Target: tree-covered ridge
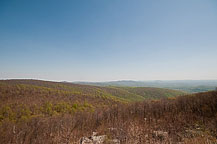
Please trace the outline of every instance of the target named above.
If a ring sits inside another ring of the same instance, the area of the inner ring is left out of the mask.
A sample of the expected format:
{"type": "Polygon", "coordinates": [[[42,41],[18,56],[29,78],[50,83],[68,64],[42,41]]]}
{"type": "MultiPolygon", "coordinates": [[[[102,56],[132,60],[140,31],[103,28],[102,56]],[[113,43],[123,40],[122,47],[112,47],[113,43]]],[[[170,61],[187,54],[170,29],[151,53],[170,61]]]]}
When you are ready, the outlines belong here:
{"type": "Polygon", "coordinates": [[[107,135],[107,140],[114,139],[118,139],[122,144],[141,143],[188,143],[192,144],[197,143],[216,143],[217,125],[217,92],[215,91],[188,95],[171,98],[167,93],[170,90],[159,89],[157,93],[153,88],[110,87],[101,87],[76,85],[38,81],[34,81],[34,85],[31,81],[26,82],[0,81],[0,143],[4,144],[9,143],[77,143],[81,137],[90,135],[94,130],[103,135],[107,135]],[[143,96],[145,100],[141,101],[137,101],[129,99],[133,93],[143,96]],[[165,92],[167,97],[156,97],[149,99],[148,97],[156,95],[165,92]],[[144,88],[150,94],[144,93],[144,88]]]}
{"type": "Polygon", "coordinates": [[[145,98],[146,99],[157,99],[173,97],[180,96],[186,94],[188,93],[186,93],[181,91],[175,90],[158,88],[148,87],[121,87],[119,88],[127,91],[128,91],[128,92],[136,94],[141,96],[145,98]]]}
{"type": "MultiPolygon", "coordinates": [[[[15,96],[20,95],[20,93],[25,95],[26,91],[28,93],[45,93],[46,96],[51,95],[51,93],[56,93],[52,95],[54,95],[59,93],[66,94],[70,95],[68,94],[74,95],[74,98],[77,98],[85,96],[105,98],[109,98],[114,100],[127,101],[125,102],[134,101],[141,101],[145,99],[146,98],[152,99],[160,98],[164,98],[172,96],[178,96],[184,94],[184,92],[172,90],[156,88],[132,88],[126,87],[128,88],[120,87],[105,87],[95,86],[85,85],[66,83],[54,82],[35,80],[3,80],[5,81],[0,81],[1,91],[9,91],[8,88],[15,96]],[[22,91],[18,94],[14,94],[16,92],[20,92],[18,91],[22,91]],[[146,93],[146,95],[143,94],[146,93]]],[[[6,96],[11,94],[9,93],[10,94],[6,94],[6,96]]]]}
{"type": "Polygon", "coordinates": [[[217,80],[162,80],[144,81],[139,81],[125,80],[123,80],[121,81],[100,82],[73,82],[79,84],[83,84],[99,86],[108,86],[127,87],[149,87],[166,88],[171,89],[184,91],[189,93],[193,93],[209,91],[214,91],[217,86],[217,80]]]}
{"type": "Polygon", "coordinates": [[[99,108],[104,109],[115,105],[138,101],[142,101],[145,99],[153,99],[166,98],[171,96],[174,97],[183,94],[182,92],[178,91],[164,89],[150,88],[110,87],[104,87],[83,85],[66,83],[51,82],[47,81],[31,80],[7,80],[3,81],[0,81],[0,121],[7,119],[13,121],[19,121],[23,119],[29,119],[33,117],[40,117],[64,114],[74,114],[80,111],[93,111],[99,108]]]}

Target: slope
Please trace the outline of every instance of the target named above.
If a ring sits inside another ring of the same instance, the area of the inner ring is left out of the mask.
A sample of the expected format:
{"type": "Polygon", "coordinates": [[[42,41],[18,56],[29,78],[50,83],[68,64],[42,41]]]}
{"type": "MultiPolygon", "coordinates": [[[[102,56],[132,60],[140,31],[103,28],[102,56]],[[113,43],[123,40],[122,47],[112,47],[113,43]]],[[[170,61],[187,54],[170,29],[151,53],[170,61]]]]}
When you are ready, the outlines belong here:
{"type": "Polygon", "coordinates": [[[9,96],[7,95],[13,95],[13,99],[14,98],[19,95],[37,95],[37,99],[41,97],[38,95],[42,95],[45,97],[49,99],[53,96],[53,99],[63,99],[61,95],[71,95],[71,99],[73,100],[87,98],[87,97],[92,98],[111,99],[111,100],[127,102],[134,101],[141,101],[145,99],[146,98],[152,99],[169,97],[182,95],[184,93],[180,91],[171,90],[167,89],[155,88],[145,88],[113,87],[105,87],[86,85],[75,84],[69,83],[55,82],[36,80],[2,80],[0,82],[2,91],[6,91],[10,92],[5,94],[5,97],[9,96]],[[54,95],[60,95],[60,97],[54,97],[54,95]],[[36,92],[36,94],[30,94],[33,93],[36,92]],[[11,94],[10,93],[11,91],[13,93],[11,94]]]}
{"type": "Polygon", "coordinates": [[[139,95],[145,98],[146,99],[158,99],[165,98],[174,97],[186,94],[185,92],[175,90],[159,88],[147,87],[120,87],[120,89],[122,89],[134,94],[139,95]]]}

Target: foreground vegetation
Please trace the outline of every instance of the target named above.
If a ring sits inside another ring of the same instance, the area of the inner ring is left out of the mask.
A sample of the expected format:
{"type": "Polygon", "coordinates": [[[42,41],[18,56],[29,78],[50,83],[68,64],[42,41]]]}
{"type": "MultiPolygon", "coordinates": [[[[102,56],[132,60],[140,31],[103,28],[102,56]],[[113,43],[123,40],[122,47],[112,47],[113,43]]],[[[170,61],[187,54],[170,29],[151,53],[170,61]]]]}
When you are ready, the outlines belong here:
{"type": "MultiPolygon", "coordinates": [[[[107,135],[107,139],[117,139],[124,143],[130,144],[139,143],[176,143],[180,142],[185,143],[217,143],[217,92],[208,92],[176,97],[172,97],[171,91],[163,89],[119,87],[101,87],[49,82],[30,80],[16,80],[12,81],[0,81],[0,143],[4,144],[13,143],[77,143],[81,137],[90,135],[94,131],[107,135]],[[161,95],[163,92],[164,96],[161,95]]],[[[172,91],[175,93],[180,93],[176,91],[172,91]]]]}

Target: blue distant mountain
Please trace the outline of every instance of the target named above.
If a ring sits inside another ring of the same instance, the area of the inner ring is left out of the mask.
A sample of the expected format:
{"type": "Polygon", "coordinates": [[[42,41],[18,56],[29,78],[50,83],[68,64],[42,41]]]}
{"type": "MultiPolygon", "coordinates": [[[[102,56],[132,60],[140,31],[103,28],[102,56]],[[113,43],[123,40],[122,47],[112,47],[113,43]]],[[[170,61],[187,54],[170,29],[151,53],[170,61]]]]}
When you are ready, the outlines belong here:
{"type": "Polygon", "coordinates": [[[129,87],[152,87],[165,88],[179,90],[185,91],[191,93],[199,92],[203,92],[208,91],[215,90],[217,86],[217,80],[161,80],[145,81],[141,81],[125,80],[121,80],[123,81],[118,81],[100,82],[73,82],[79,84],[83,84],[99,86],[110,86],[129,87]]]}

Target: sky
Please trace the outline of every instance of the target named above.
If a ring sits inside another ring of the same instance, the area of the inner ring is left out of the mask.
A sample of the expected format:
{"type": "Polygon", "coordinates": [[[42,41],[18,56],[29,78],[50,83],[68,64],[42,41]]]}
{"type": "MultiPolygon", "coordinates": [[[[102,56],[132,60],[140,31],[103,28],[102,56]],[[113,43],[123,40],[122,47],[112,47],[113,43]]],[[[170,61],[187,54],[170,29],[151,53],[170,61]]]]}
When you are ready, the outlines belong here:
{"type": "Polygon", "coordinates": [[[125,80],[167,80],[206,79],[217,79],[217,0],[31,0],[0,0],[0,79],[38,79],[58,81],[102,81],[125,80]]]}

